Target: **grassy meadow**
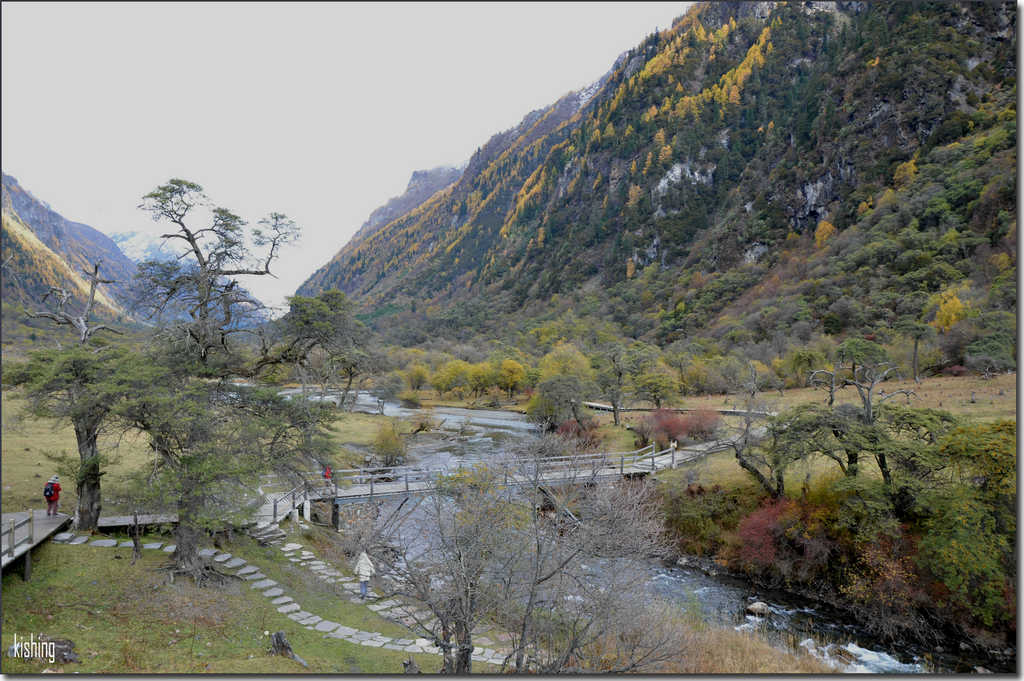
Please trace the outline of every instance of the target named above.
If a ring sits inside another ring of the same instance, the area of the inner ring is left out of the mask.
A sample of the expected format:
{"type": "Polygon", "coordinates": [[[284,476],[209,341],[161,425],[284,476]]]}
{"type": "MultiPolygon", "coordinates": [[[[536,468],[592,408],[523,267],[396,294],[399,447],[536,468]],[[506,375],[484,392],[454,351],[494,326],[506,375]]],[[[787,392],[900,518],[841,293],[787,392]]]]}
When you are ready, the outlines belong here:
{"type": "MultiPolygon", "coordinates": [[[[170,583],[161,567],[169,558],[164,552],[146,551],[137,565],[131,566],[131,549],[60,545],[50,543],[35,551],[32,580],[24,583],[16,571],[3,576],[3,645],[6,650],[17,632],[19,639],[32,633],[73,640],[81,662],[61,665],[3,657],[1,670],[6,674],[35,674],[47,669],[67,673],[92,673],[391,674],[400,673],[409,653],[362,646],[331,638],[291,621],[247,582],[233,580],[225,586],[198,589],[185,579],[170,583]],[[307,669],[291,659],[268,655],[269,639],[263,632],[283,631],[296,653],[310,665],[307,669]]],[[[380,617],[366,607],[349,602],[305,570],[283,560],[277,548],[260,547],[248,538],[238,538],[224,549],[256,563],[305,609],[348,626],[392,636],[408,634],[404,629],[380,617]]],[[[440,657],[416,653],[413,657],[424,671],[435,671],[440,665],[440,657]]]]}

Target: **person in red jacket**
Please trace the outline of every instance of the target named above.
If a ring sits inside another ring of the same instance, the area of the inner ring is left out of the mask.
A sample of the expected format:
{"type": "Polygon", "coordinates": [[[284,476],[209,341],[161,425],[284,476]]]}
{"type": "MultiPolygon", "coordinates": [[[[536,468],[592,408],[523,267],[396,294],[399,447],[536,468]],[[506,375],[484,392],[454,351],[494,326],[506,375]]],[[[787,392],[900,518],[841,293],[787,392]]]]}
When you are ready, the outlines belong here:
{"type": "Polygon", "coordinates": [[[53,475],[44,487],[44,497],[47,502],[47,516],[56,516],[61,488],[58,475],[53,475]]]}
{"type": "Polygon", "coordinates": [[[325,464],[325,468],[323,473],[323,477],[329,482],[331,479],[332,475],[332,471],[330,466],[325,464]]]}

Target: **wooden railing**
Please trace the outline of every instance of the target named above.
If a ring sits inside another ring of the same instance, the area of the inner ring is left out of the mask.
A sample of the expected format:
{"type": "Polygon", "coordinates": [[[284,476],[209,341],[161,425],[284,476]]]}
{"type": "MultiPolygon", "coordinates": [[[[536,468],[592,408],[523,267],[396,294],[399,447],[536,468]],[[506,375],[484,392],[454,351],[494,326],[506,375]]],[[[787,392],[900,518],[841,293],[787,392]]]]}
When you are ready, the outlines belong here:
{"type": "Polygon", "coordinates": [[[286,492],[268,495],[263,507],[269,511],[269,519],[274,523],[307,501],[351,496],[371,498],[380,494],[421,493],[436,490],[446,478],[483,465],[500,478],[502,486],[521,486],[535,480],[546,482],[562,482],[585,478],[596,479],[622,476],[628,473],[654,472],[660,468],[674,468],[676,464],[698,457],[702,452],[695,452],[690,456],[683,456],[684,451],[671,446],[660,451],[652,444],[634,451],[549,457],[535,462],[467,460],[459,461],[456,465],[425,469],[412,466],[340,469],[334,470],[332,480],[323,480],[314,471],[307,474],[314,482],[305,482],[286,492]],[[343,492],[354,487],[364,487],[363,494],[347,495],[343,492]],[[378,490],[384,483],[388,485],[386,491],[378,490]],[[668,460],[659,459],[668,455],[668,460]],[[399,483],[397,488],[391,483],[399,483]]]}
{"type": "Polygon", "coordinates": [[[8,524],[0,532],[0,544],[2,544],[4,536],[8,537],[5,552],[12,558],[17,547],[23,544],[28,544],[30,547],[34,542],[35,523],[34,522],[34,512],[29,509],[27,518],[21,521],[16,521],[12,518],[8,524]],[[23,527],[29,525],[28,535],[20,540],[16,540],[16,533],[18,529],[23,527]]]}

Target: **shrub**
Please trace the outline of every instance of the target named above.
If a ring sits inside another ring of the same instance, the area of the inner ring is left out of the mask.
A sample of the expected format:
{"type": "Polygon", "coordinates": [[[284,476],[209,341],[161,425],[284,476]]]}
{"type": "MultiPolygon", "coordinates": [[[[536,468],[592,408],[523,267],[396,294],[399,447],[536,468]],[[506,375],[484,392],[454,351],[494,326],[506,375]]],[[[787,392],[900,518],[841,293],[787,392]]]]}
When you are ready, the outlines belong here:
{"type": "Polygon", "coordinates": [[[685,415],[682,420],[684,436],[694,440],[703,441],[709,440],[713,436],[719,425],[720,421],[720,415],[715,411],[704,409],[699,409],[685,415]]]}
{"type": "Polygon", "coordinates": [[[405,441],[398,432],[395,424],[389,423],[381,426],[375,438],[373,446],[374,451],[380,458],[385,468],[398,465],[404,461],[407,451],[407,446],[405,441]]]}
{"type": "Polygon", "coordinates": [[[414,390],[401,391],[397,396],[401,406],[408,408],[419,408],[422,403],[418,392],[414,390]]]}
{"type": "Polygon", "coordinates": [[[574,419],[570,419],[561,423],[556,430],[556,434],[564,438],[570,438],[576,440],[578,448],[585,450],[591,449],[595,449],[600,445],[601,439],[598,433],[598,423],[594,420],[585,418],[582,423],[578,422],[574,419]]]}

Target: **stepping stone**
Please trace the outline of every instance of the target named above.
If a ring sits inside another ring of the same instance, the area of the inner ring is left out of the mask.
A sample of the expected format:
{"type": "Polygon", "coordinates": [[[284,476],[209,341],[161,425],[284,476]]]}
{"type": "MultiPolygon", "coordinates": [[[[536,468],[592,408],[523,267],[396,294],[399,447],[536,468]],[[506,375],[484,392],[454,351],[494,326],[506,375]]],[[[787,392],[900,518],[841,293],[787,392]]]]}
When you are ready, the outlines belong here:
{"type": "Polygon", "coordinates": [[[62,532],[55,535],[53,539],[54,542],[61,543],[67,542],[75,536],[74,532],[62,532]]]}
{"type": "Polygon", "coordinates": [[[406,646],[410,645],[414,643],[414,639],[398,639],[394,642],[399,645],[406,646]]]}
{"type": "Polygon", "coordinates": [[[207,548],[199,551],[198,554],[199,556],[204,558],[211,557],[218,553],[218,550],[213,548],[207,548]]]}
{"type": "Polygon", "coordinates": [[[317,624],[324,619],[316,615],[311,615],[303,620],[299,620],[300,624],[309,626],[317,624]]]}
{"type": "Polygon", "coordinates": [[[135,544],[131,541],[122,541],[118,546],[118,548],[133,548],[135,544]]]}
{"type": "Polygon", "coordinates": [[[276,581],[269,579],[263,579],[252,584],[251,588],[259,590],[266,589],[273,586],[278,585],[276,581]]]}
{"type": "Polygon", "coordinates": [[[242,576],[256,572],[260,569],[255,566],[249,565],[239,570],[236,574],[238,576],[242,576]]]}
{"type": "Polygon", "coordinates": [[[339,578],[339,581],[348,582],[354,582],[356,578],[349,576],[343,576],[339,578]]]}
{"type": "Polygon", "coordinates": [[[329,632],[335,630],[339,625],[338,623],[325,620],[323,620],[315,624],[314,629],[321,632],[329,632]]]}
{"type": "Polygon", "coordinates": [[[381,641],[371,640],[364,640],[360,642],[363,646],[376,647],[382,647],[385,643],[381,641]]]}
{"type": "Polygon", "coordinates": [[[292,543],[288,543],[281,547],[281,551],[286,552],[290,552],[295,551],[301,548],[303,546],[300,544],[292,543]]]}
{"type": "Polygon", "coordinates": [[[381,604],[370,604],[366,607],[375,612],[381,612],[379,611],[387,610],[389,606],[381,604]]]}
{"type": "Polygon", "coordinates": [[[358,632],[358,630],[353,628],[341,625],[333,632],[342,636],[351,636],[358,632]]]}
{"type": "Polygon", "coordinates": [[[374,633],[356,630],[355,633],[351,634],[352,638],[356,639],[360,641],[367,640],[374,638],[375,634],[374,633]]]}
{"type": "Polygon", "coordinates": [[[403,646],[403,650],[407,652],[422,653],[426,652],[426,650],[420,646],[414,645],[409,645],[404,647],[403,646]]]}
{"type": "Polygon", "coordinates": [[[68,543],[72,545],[78,545],[83,544],[89,541],[89,536],[85,535],[77,536],[70,540],[68,543]]]}
{"type": "Polygon", "coordinates": [[[176,549],[176,545],[172,544],[166,546],[161,550],[166,553],[171,553],[176,549]]]}
{"type": "Polygon", "coordinates": [[[221,553],[213,557],[214,562],[223,563],[232,557],[232,554],[228,553],[221,553]]]}
{"type": "Polygon", "coordinates": [[[272,605],[281,605],[285,603],[291,602],[293,601],[292,597],[288,596],[279,596],[281,597],[275,598],[271,601],[272,605]]]}
{"type": "Polygon", "coordinates": [[[160,549],[163,544],[160,542],[149,543],[143,544],[143,548],[149,550],[153,550],[160,549]]]}
{"type": "Polygon", "coordinates": [[[383,648],[399,651],[403,651],[404,647],[403,646],[392,643],[387,643],[389,644],[384,644],[383,648]]]}
{"type": "MultiPolygon", "coordinates": [[[[297,612],[292,612],[292,614],[289,614],[288,617],[293,620],[299,622],[297,621],[303,620],[313,615],[312,614],[304,611],[297,612]]],[[[281,606],[284,607],[289,607],[287,606],[281,606]]]]}
{"type": "Polygon", "coordinates": [[[278,587],[274,587],[263,592],[264,597],[272,598],[280,596],[283,594],[283,589],[278,587]]]}
{"type": "Polygon", "coordinates": [[[98,539],[91,542],[90,543],[91,546],[104,547],[114,547],[118,544],[117,540],[111,539],[98,539]]]}
{"type": "Polygon", "coordinates": [[[295,563],[301,562],[300,561],[300,559],[296,558],[289,558],[289,561],[295,563]]]}
{"type": "Polygon", "coordinates": [[[225,563],[223,567],[231,569],[239,567],[244,565],[248,562],[243,559],[238,557],[236,557],[225,563]]]}
{"type": "Polygon", "coordinates": [[[261,572],[254,572],[256,573],[249,574],[244,576],[243,579],[247,581],[250,581],[266,579],[266,575],[261,572]]]}
{"type": "Polygon", "coordinates": [[[281,606],[277,608],[277,612],[285,614],[290,613],[300,610],[300,605],[294,602],[292,602],[281,606]]]}

